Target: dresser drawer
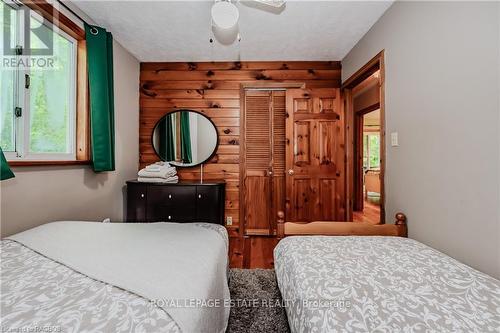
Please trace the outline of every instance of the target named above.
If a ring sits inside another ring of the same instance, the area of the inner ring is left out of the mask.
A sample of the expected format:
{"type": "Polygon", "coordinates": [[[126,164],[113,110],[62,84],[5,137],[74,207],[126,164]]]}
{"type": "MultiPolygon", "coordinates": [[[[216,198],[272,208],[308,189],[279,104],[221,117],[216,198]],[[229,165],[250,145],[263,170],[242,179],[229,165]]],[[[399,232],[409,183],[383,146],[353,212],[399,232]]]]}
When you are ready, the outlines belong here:
{"type": "Polygon", "coordinates": [[[190,222],[196,218],[196,186],[173,186],[149,186],[147,190],[147,220],[152,222],[157,221],[190,222]]]}
{"type": "Polygon", "coordinates": [[[146,222],[147,191],[147,186],[139,184],[127,185],[127,222],[146,222]]]}
{"type": "Polygon", "coordinates": [[[209,186],[197,186],[197,193],[196,197],[197,205],[197,215],[196,220],[202,222],[219,223],[220,213],[221,191],[221,187],[209,186]]]}

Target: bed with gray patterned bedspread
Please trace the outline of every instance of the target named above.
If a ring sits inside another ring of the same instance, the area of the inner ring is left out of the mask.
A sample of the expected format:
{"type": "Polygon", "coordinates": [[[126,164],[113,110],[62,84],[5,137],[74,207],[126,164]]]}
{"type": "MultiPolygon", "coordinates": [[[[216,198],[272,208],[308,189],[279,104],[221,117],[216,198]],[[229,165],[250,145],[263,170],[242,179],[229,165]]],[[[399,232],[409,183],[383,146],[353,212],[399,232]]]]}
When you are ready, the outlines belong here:
{"type": "MultiPolygon", "coordinates": [[[[164,332],[173,333],[182,332],[176,322],[160,307],[153,306],[149,300],[125,290],[88,277],[68,267],[50,259],[12,240],[2,240],[0,248],[1,264],[0,276],[1,286],[1,298],[0,302],[1,316],[0,332],[14,331],[25,332],[148,332],[160,333],[164,332]]],[[[196,223],[198,226],[213,230],[222,235],[227,249],[228,243],[228,236],[225,228],[219,225],[204,223],[196,223]]]]}
{"type": "Polygon", "coordinates": [[[286,310],[291,332],[500,332],[500,281],[480,272],[414,240],[397,237],[355,237],[306,236],[302,237],[288,237],[280,241],[274,252],[275,266],[279,287],[287,306],[286,310]]]}

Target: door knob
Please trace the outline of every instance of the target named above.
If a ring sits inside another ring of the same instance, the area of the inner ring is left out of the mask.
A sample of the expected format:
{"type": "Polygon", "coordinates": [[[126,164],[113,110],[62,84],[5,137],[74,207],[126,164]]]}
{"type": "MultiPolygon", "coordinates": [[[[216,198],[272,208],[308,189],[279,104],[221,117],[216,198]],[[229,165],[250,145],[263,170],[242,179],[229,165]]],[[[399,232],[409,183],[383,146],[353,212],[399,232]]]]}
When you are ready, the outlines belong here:
{"type": "Polygon", "coordinates": [[[268,175],[270,176],[274,173],[272,171],[268,171],[268,175]]]}
{"type": "Polygon", "coordinates": [[[288,172],[288,174],[292,176],[294,174],[294,170],[293,169],[289,169],[288,172]]]}

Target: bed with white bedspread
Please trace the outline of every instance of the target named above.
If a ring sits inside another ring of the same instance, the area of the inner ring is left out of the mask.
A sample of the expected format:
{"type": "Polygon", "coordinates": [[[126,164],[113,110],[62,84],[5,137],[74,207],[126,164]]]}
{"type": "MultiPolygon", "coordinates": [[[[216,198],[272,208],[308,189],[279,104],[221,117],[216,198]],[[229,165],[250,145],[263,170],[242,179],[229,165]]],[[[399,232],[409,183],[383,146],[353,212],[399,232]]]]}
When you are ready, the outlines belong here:
{"type": "Polygon", "coordinates": [[[284,237],[274,250],[275,266],[279,287],[287,306],[286,310],[291,332],[483,332],[500,332],[500,281],[480,272],[414,240],[400,237],[354,236],[339,237],[325,236],[284,237]]]}
{"type": "Polygon", "coordinates": [[[229,308],[223,305],[230,300],[227,282],[227,256],[228,240],[225,228],[216,224],[194,223],[188,224],[166,223],[104,223],[82,222],[53,222],[1,240],[1,331],[98,332],[224,332],[229,316],[229,308]],[[213,306],[215,300],[219,306],[213,306]]]}

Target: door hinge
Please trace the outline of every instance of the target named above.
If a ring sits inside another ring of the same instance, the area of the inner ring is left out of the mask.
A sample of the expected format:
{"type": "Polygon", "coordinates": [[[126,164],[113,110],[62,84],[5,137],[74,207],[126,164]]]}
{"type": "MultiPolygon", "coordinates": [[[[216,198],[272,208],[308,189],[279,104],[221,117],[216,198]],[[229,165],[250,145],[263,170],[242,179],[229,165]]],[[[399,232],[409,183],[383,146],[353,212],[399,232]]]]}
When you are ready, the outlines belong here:
{"type": "Polygon", "coordinates": [[[30,76],[29,74],[25,74],[25,88],[28,89],[29,89],[30,85],[30,76]]]}
{"type": "Polygon", "coordinates": [[[17,45],[15,49],[16,51],[16,55],[22,55],[23,53],[23,47],[19,45],[17,45]]]}
{"type": "Polygon", "coordinates": [[[17,117],[21,117],[22,115],[22,108],[20,107],[15,107],[15,116],[17,117]]]}

